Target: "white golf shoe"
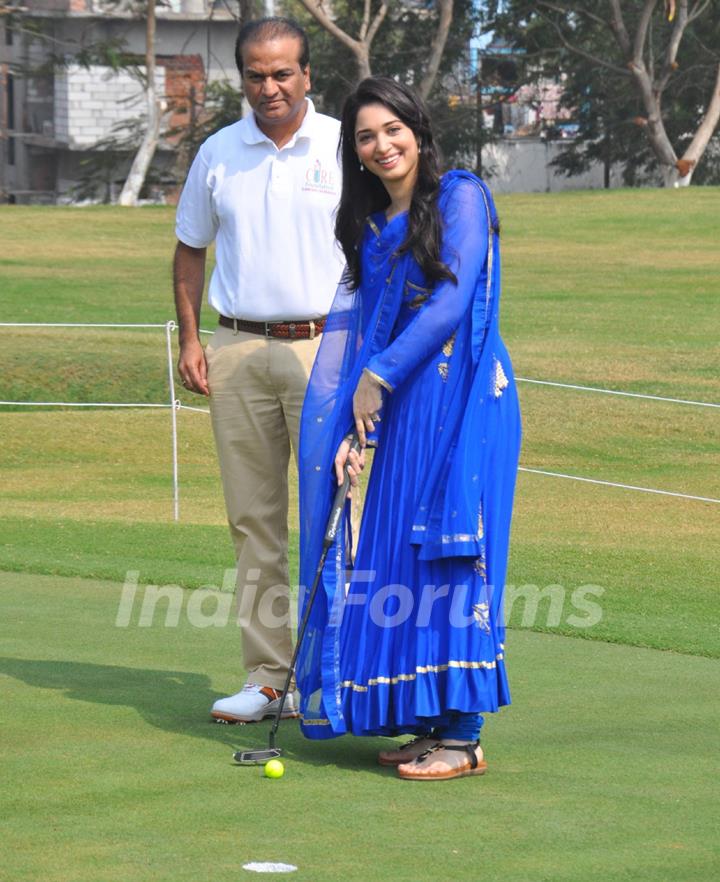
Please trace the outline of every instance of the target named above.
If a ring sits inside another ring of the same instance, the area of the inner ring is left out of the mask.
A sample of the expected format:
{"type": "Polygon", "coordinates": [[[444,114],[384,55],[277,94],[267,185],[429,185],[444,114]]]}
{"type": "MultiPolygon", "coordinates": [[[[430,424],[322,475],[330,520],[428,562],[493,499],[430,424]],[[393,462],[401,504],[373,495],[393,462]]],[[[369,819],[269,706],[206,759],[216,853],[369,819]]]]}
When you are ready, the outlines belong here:
{"type": "MultiPolygon", "coordinates": [[[[280,702],[281,691],[270,687],[265,687],[255,684],[246,684],[242,691],[234,695],[215,701],[210,714],[215,719],[233,723],[240,722],[254,722],[275,716],[280,702]]],[[[296,707],[294,693],[290,692],[286,698],[281,719],[294,718],[299,716],[296,707]]]]}

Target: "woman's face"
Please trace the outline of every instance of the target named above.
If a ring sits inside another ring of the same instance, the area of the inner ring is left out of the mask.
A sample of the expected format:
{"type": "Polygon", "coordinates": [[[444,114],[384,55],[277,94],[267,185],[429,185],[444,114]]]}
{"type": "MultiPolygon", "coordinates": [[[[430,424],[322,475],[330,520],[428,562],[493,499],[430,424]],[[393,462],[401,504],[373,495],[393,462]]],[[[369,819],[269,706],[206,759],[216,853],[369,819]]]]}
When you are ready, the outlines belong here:
{"type": "Polygon", "coordinates": [[[413,131],[399,119],[393,111],[381,104],[370,104],[362,107],[358,112],[355,127],[355,147],[359,159],[368,170],[379,177],[384,183],[396,186],[402,182],[410,188],[414,187],[418,171],[419,152],[417,140],[413,131]]]}

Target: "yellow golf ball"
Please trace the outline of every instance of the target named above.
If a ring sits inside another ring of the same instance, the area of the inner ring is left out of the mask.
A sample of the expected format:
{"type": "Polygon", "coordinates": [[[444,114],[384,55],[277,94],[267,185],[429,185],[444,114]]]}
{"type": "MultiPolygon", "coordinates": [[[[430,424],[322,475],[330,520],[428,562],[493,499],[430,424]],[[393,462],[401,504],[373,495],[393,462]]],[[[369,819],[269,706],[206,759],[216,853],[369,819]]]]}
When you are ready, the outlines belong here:
{"type": "Polygon", "coordinates": [[[284,765],[279,759],[271,759],[264,765],[264,773],[266,777],[275,779],[283,776],[284,772],[284,765]]]}

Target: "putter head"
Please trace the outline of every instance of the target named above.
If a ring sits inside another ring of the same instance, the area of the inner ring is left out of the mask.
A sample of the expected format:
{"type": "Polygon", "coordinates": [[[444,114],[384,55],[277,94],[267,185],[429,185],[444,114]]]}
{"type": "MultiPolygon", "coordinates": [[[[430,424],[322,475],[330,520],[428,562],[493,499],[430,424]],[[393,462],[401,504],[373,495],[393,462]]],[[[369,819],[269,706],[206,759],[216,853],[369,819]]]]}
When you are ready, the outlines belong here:
{"type": "Polygon", "coordinates": [[[232,755],[236,763],[244,765],[263,765],[270,760],[278,758],[283,754],[281,748],[268,748],[264,749],[259,749],[243,751],[237,751],[232,755]]]}

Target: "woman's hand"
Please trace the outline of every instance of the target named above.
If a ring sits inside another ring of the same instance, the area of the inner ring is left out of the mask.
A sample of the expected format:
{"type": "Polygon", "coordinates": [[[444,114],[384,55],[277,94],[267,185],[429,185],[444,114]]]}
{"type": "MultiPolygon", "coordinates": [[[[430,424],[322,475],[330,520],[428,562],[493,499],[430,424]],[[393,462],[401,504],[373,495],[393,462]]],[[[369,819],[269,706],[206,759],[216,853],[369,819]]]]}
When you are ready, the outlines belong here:
{"type": "Polygon", "coordinates": [[[379,412],[382,407],[382,386],[366,371],[361,374],[353,399],[353,409],[358,438],[363,449],[366,447],[367,440],[366,433],[375,431],[375,422],[379,420],[379,412]]]}
{"type": "Polygon", "coordinates": [[[362,449],[359,453],[350,449],[351,443],[351,439],[348,438],[343,440],[338,449],[335,459],[335,465],[337,481],[339,486],[343,483],[344,477],[344,473],[346,462],[348,465],[348,472],[350,476],[351,487],[358,486],[358,477],[365,465],[365,449],[362,449]]]}

